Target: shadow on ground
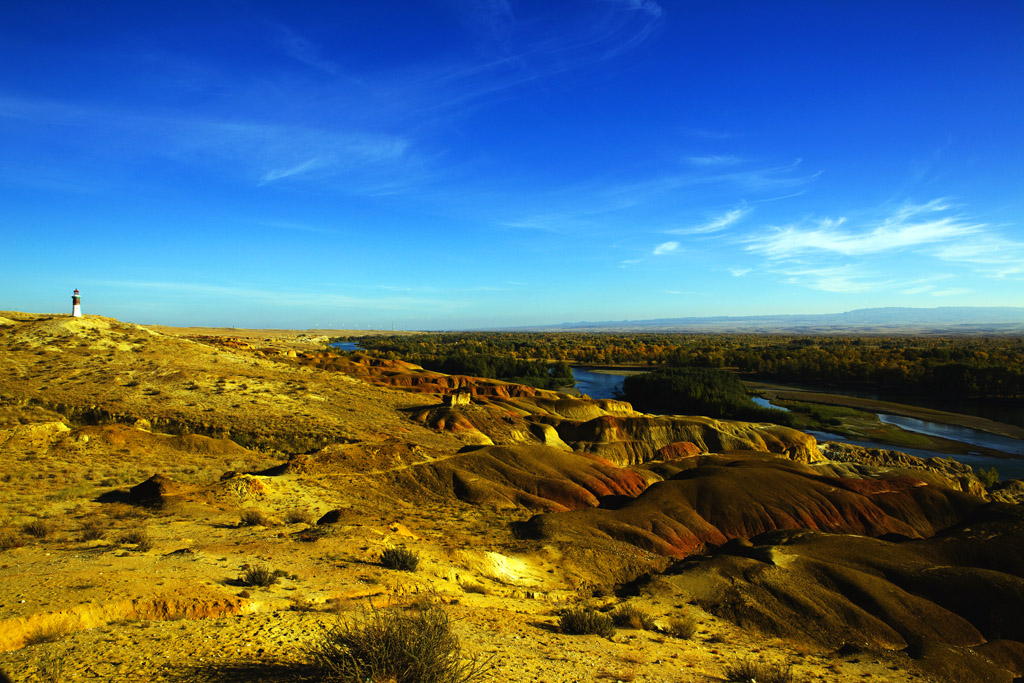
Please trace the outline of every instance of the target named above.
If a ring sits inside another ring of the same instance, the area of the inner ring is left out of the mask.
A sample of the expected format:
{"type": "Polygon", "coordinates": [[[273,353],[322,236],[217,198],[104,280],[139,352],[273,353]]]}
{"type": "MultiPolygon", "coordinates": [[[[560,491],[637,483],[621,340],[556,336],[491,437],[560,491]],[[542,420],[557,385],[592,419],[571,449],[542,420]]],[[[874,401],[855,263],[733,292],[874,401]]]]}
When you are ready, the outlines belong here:
{"type": "Polygon", "coordinates": [[[255,660],[213,662],[195,666],[183,667],[175,670],[169,679],[175,681],[194,683],[270,683],[274,682],[293,683],[319,681],[323,680],[322,671],[306,663],[298,662],[255,660]]]}

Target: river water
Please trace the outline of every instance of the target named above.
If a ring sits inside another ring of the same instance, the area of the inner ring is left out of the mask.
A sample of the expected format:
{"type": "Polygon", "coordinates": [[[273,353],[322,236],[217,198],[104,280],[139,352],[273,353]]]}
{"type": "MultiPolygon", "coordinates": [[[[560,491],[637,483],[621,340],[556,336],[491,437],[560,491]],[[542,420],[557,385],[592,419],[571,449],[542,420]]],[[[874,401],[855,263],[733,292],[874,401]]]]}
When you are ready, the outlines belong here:
{"type": "Polygon", "coordinates": [[[620,375],[594,372],[577,368],[572,368],[573,375],[576,381],[576,389],[594,399],[607,399],[616,398],[622,387],[624,376],[620,375]]]}
{"type": "MultiPolygon", "coordinates": [[[[1010,454],[1024,457],[1024,441],[960,426],[943,424],[884,414],[878,414],[880,421],[911,431],[1001,451],[1010,454]]],[[[950,458],[971,465],[974,469],[996,467],[1001,479],[1024,478],[1024,459],[1014,458],[1000,458],[977,455],[956,455],[922,449],[915,449],[874,442],[852,440],[829,432],[807,431],[820,441],[836,441],[875,449],[896,450],[923,458],[938,457],[950,458]]],[[[615,398],[622,385],[624,376],[595,372],[573,368],[579,391],[594,398],[615,398]]],[[[761,406],[783,410],[788,410],[760,397],[754,397],[753,401],[761,406]]]]}
{"type": "Polygon", "coordinates": [[[892,424],[905,430],[962,442],[968,444],[992,449],[1024,457],[1024,441],[1005,436],[959,426],[930,422],[907,417],[882,414],[877,414],[880,421],[887,424],[892,424]]]}
{"type": "Polygon", "coordinates": [[[954,460],[971,466],[976,471],[980,468],[988,469],[993,467],[998,471],[1000,480],[1015,479],[1024,479],[1024,459],[1014,458],[1003,458],[975,455],[969,455],[951,454],[928,450],[911,448],[876,442],[855,440],[831,433],[818,431],[806,431],[820,441],[833,441],[861,446],[866,448],[886,450],[895,450],[923,458],[940,457],[954,460]]]}

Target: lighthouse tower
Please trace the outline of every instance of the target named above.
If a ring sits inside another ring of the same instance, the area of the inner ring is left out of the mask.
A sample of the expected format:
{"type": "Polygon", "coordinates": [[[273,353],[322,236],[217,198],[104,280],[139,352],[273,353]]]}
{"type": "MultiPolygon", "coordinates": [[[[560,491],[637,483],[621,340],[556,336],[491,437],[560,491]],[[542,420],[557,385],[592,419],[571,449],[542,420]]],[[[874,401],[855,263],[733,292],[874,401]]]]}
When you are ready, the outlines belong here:
{"type": "Polygon", "coordinates": [[[75,289],[72,296],[73,306],[72,317],[82,317],[81,309],[79,289],[75,289]]]}

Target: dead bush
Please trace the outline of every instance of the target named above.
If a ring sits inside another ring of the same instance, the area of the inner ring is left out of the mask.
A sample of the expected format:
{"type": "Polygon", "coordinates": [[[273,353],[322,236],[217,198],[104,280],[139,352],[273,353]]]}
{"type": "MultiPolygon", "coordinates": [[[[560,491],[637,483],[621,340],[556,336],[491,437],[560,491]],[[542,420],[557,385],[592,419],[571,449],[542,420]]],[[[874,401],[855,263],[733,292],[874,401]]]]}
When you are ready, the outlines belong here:
{"type": "Polygon", "coordinates": [[[642,630],[655,630],[655,625],[654,618],[646,611],[638,607],[628,604],[622,604],[615,609],[611,614],[614,624],[621,628],[626,628],[642,630]]]}
{"type": "Polygon", "coordinates": [[[469,683],[480,679],[489,668],[489,660],[483,661],[475,657],[464,657],[458,640],[451,629],[448,614],[438,606],[415,611],[377,610],[371,607],[354,617],[341,619],[335,626],[327,627],[314,640],[308,651],[314,663],[323,673],[323,680],[345,683],[363,683],[367,681],[393,681],[397,683],[469,683]]]}

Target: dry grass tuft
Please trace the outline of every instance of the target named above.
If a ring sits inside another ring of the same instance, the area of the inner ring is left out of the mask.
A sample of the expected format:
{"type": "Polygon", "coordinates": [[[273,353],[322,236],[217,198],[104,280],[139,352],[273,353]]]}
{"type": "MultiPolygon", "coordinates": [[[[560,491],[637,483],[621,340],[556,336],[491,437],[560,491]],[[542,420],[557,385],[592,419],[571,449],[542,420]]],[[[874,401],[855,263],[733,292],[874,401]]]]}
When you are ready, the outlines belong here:
{"type": "Polygon", "coordinates": [[[23,546],[24,544],[24,539],[18,534],[5,529],[0,532],[0,551],[3,551],[23,546]]]}
{"type": "Polygon", "coordinates": [[[751,659],[747,659],[737,664],[726,667],[724,679],[730,683],[793,683],[794,679],[791,664],[757,662],[751,659]]]}
{"type": "Polygon", "coordinates": [[[124,545],[135,545],[134,550],[140,552],[145,552],[153,548],[153,542],[151,538],[145,531],[139,530],[131,530],[123,533],[117,539],[119,544],[124,545]]]}
{"type": "Polygon", "coordinates": [[[54,622],[37,628],[25,636],[25,646],[54,642],[58,641],[70,633],[72,629],[66,623],[60,622],[54,622]]]}
{"type": "Polygon", "coordinates": [[[654,618],[646,611],[638,607],[628,604],[622,604],[615,609],[611,614],[614,623],[617,627],[642,630],[656,630],[654,618]]]}
{"type": "Polygon", "coordinates": [[[52,533],[53,527],[51,523],[47,520],[41,518],[30,521],[22,526],[22,531],[26,534],[40,539],[44,539],[52,533]]]}
{"type": "Polygon", "coordinates": [[[312,514],[307,510],[294,509],[286,513],[284,520],[286,524],[295,524],[302,523],[312,525],[314,521],[312,514]]]}
{"type": "Polygon", "coordinates": [[[415,571],[419,562],[419,557],[415,552],[404,547],[386,548],[382,553],[380,559],[380,563],[384,568],[406,571],[415,571]]]}
{"type": "Polygon", "coordinates": [[[559,626],[564,633],[575,635],[595,634],[606,638],[614,635],[615,631],[614,621],[611,616],[597,611],[590,607],[575,606],[563,610],[559,619],[559,626]]]}
{"type": "Polygon", "coordinates": [[[669,635],[675,638],[684,640],[692,638],[696,632],[697,626],[697,622],[694,616],[690,614],[683,615],[670,618],[664,630],[669,635]]]}
{"type": "Polygon", "coordinates": [[[107,531],[104,526],[98,519],[88,519],[83,523],[80,537],[82,541],[90,541],[102,539],[107,531]]]}
{"type": "Polygon", "coordinates": [[[367,681],[414,681],[418,683],[470,683],[483,677],[490,667],[489,660],[463,657],[458,639],[452,632],[447,614],[444,610],[434,607],[419,611],[376,610],[372,607],[353,618],[342,618],[336,626],[325,627],[308,651],[314,663],[325,674],[322,680],[336,681],[340,683],[363,683],[367,681]]]}
{"type": "Polygon", "coordinates": [[[274,570],[265,565],[252,565],[243,568],[243,574],[239,577],[238,582],[246,586],[257,587],[268,587],[277,583],[278,579],[286,573],[279,570],[274,570]]]}
{"type": "Polygon", "coordinates": [[[254,509],[243,512],[240,518],[240,524],[243,526],[270,526],[270,521],[266,514],[260,510],[254,509]]]}

